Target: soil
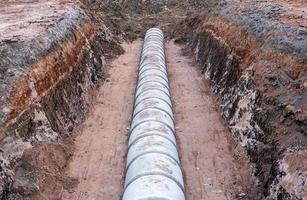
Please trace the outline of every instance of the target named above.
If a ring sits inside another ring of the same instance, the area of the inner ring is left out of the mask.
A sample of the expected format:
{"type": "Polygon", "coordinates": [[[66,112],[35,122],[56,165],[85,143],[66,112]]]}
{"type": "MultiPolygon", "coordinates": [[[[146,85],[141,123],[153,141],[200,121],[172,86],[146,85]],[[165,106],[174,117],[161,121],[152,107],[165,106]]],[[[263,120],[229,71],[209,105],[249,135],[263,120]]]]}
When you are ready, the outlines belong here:
{"type": "Polygon", "coordinates": [[[96,98],[93,103],[92,110],[82,126],[82,129],[74,141],[75,147],[74,155],[67,171],[70,176],[79,180],[79,184],[73,191],[64,193],[61,199],[120,199],[123,191],[123,179],[125,168],[125,156],[127,152],[127,141],[133,104],[135,84],[136,84],[137,72],[140,50],[142,42],[137,40],[132,43],[123,43],[123,47],[125,51],[123,55],[114,60],[110,65],[109,76],[103,85],[98,89],[96,98]]]}
{"type": "Polygon", "coordinates": [[[134,91],[136,82],[139,57],[142,42],[137,40],[133,43],[123,43],[124,54],[107,65],[108,76],[103,85],[97,89],[91,91],[91,101],[90,110],[85,120],[79,127],[75,129],[73,135],[64,139],[61,143],[51,142],[41,142],[32,148],[26,149],[21,157],[20,166],[17,167],[12,193],[3,199],[21,199],[25,197],[36,200],[45,199],[120,199],[123,188],[123,180],[125,168],[125,156],[127,152],[127,141],[133,104],[134,91]]]}
{"type": "Polygon", "coordinates": [[[45,143],[45,144],[37,146],[37,148],[31,149],[28,154],[37,162],[32,163],[35,168],[40,167],[46,170],[39,169],[40,177],[40,192],[34,195],[30,195],[30,199],[56,199],[61,198],[63,191],[68,190],[72,187],[76,186],[78,184],[78,180],[74,178],[70,177],[65,174],[65,169],[67,166],[71,157],[73,148],[69,145],[66,144],[62,145],[49,143],[45,143]]]}
{"type": "Polygon", "coordinates": [[[252,186],[254,185],[247,160],[241,148],[235,145],[234,140],[230,137],[230,133],[219,113],[216,98],[210,90],[202,75],[191,58],[182,55],[182,46],[177,45],[172,40],[166,44],[166,51],[168,70],[176,124],[176,133],[179,144],[181,160],[185,177],[187,196],[188,199],[205,199],[210,200],[221,199],[234,199],[238,197],[250,199],[252,195],[256,199],[252,186]]]}
{"type": "MultiPolygon", "coordinates": [[[[48,93],[37,106],[30,100],[14,113],[21,121],[13,121],[11,138],[0,129],[0,136],[9,144],[1,146],[0,155],[11,158],[7,165],[13,167],[0,173],[7,178],[0,184],[3,199],[113,199],[120,199],[123,192],[123,187],[128,138],[139,57],[144,31],[153,26],[163,29],[167,40],[166,53],[179,149],[184,175],[187,198],[191,200],[212,199],[302,199],[306,197],[306,182],[307,128],[306,29],[306,7],[304,0],[261,1],[243,0],[196,0],[172,1],[82,0],[85,5],[66,0],[57,0],[55,4],[46,0],[21,2],[0,3],[8,7],[2,15],[6,22],[0,20],[0,45],[8,54],[0,55],[3,59],[0,71],[0,93],[8,95],[8,88],[12,88],[12,94],[20,94],[16,88],[22,88],[12,81],[24,74],[23,68],[31,71],[39,60],[46,61],[39,65],[42,70],[48,64],[56,63],[54,69],[74,66],[75,56],[82,58],[72,73],[66,76],[54,75],[55,86],[50,89],[50,84],[46,89],[48,93]],[[80,41],[80,56],[74,50],[67,53],[70,62],[63,66],[56,58],[49,60],[43,58],[47,54],[63,55],[58,47],[77,45],[80,41]],[[107,61],[119,53],[123,54],[105,66],[107,61]],[[24,12],[34,12],[38,15],[22,17],[24,12]],[[63,28],[52,25],[59,19],[63,28]],[[30,109],[26,113],[19,117],[22,109],[30,109]],[[88,36],[84,33],[85,27],[90,27],[88,36]],[[109,75],[101,86],[107,70],[109,75]],[[172,39],[185,45],[179,45],[168,39],[172,39]],[[56,41],[56,45],[49,45],[48,41],[56,41]],[[182,55],[183,50],[193,56],[182,55]],[[42,135],[48,139],[34,139],[42,135]],[[63,76],[63,82],[55,81],[63,76]],[[124,52],[119,45],[122,40],[124,52]],[[11,65],[18,69],[12,72],[11,65]],[[26,5],[30,10],[22,9],[26,5]],[[55,35],[48,35],[47,30],[55,35]]],[[[0,103],[0,122],[6,122],[8,109],[0,103]]],[[[32,79],[25,77],[23,86],[30,87],[32,79]]],[[[48,77],[47,73],[39,73],[48,77]]]]}
{"type": "Polygon", "coordinates": [[[59,4],[59,1],[37,1],[33,0],[23,1],[14,0],[10,1],[1,1],[0,4],[1,17],[0,22],[0,30],[1,42],[4,42],[5,40],[9,40],[13,43],[19,40],[24,39],[32,39],[43,35],[46,36],[48,27],[52,25],[56,21],[60,19],[65,13],[69,7],[73,7],[76,2],[72,2],[68,0],[62,0],[59,4]],[[32,15],[26,14],[28,13],[32,13],[32,15]]]}
{"type": "MultiPolygon", "coordinates": [[[[192,59],[181,54],[182,47],[169,41],[166,46],[167,62],[169,70],[169,78],[171,85],[171,93],[174,104],[177,138],[180,150],[181,160],[185,176],[187,197],[191,199],[248,199],[248,195],[252,195],[254,182],[250,174],[249,166],[242,150],[238,147],[230,136],[229,132],[220,115],[215,99],[208,86],[204,82],[192,59]]],[[[125,168],[125,157],[127,150],[127,142],[131,117],[135,84],[137,76],[137,69],[139,58],[139,54],[142,42],[137,40],[132,43],[123,43],[124,54],[110,63],[109,77],[97,92],[90,114],[82,125],[74,140],[74,151],[73,156],[65,174],[79,182],[76,188],[74,185],[62,192],[61,199],[120,199],[123,191],[123,184],[125,168]]]]}
{"type": "Polygon", "coordinates": [[[300,20],[306,15],[298,9],[299,1],[291,2],[297,3],[295,8],[283,2],[271,1],[234,1],[223,2],[211,13],[207,11],[192,13],[177,25],[175,29],[178,34],[176,41],[188,42],[189,52],[194,55],[203,74],[209,82],[211,88],[219,97],[223,117],[227,121],[233,137],[245,150],[253,168],[254,174],[263,186],[262,192],[267,199],[306,199],[305,189],[306,171],[299,167],[295,173],[289,171],[286,166],[290,166],[295,161],[290,162],[283,158],[290,152],[294,158],[300,157],[295,154],[306,154],[306,107],[306,90],[304,86],[306,79],[306,41],[306,28],[300,20]],[[289,20],[285,23],[285,19],[292,19],[297,16],[296,25],[289,20]],[[287,184],[290,178],[293,184],[287,184]],[[185,37],[179,37],[184,32],[185,37]]]}

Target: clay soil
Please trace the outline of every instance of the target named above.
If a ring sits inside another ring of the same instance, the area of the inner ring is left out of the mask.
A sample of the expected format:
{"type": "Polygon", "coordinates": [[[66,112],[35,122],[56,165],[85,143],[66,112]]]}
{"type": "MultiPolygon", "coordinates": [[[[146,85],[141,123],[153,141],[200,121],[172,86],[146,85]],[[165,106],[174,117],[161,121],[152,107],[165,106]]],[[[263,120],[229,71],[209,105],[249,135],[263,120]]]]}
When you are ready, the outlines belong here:
{"type": "MultiPolygon", "coordinates": [[[[253,181],[249,176],[249,169],[241,149],[236,146],[220,116],[216,101],[209,88],[204,82],[192,59],[181,54],[181,47],[169,41],[166,46],[168,60],[169,76],[174,107],[177,137],[186,186],[187,197],[192,200],[205,199],[227,199],[246,198],[253,181]]],[[[124,43],[125,54],[114,60],[109,71],[109,77],[97,92],[97,96],[88,117],[82,125],[75,138],[71,139],[73,143],[73,155],[65,173],[69,177],[73,180],[78,180],[77,186],[73,184],[63,190],[59,199],[106,199],[119,200],[123,192],[123,186],[125,167],[125,156],[127,152],[127,142],[133,104],[134,91],[137,77],[137,68],[142,41],[137,40],[132,43],[124,43]]]]}
{"type": "Polygon", "coordinates": [[[134,90],[136,82],[138,61],[142,42],[138,40],[130,44],[125,43],[122,45],[126,53],[111,63],[111,68],[109,71],[109,77],[99,89],[91,112],[83,124],[82,129],[75,140],[75,152],[67,171],[68,175],[75,178],[79,181],[78,185],[73,191],[64,193],[62,199],[115,199],[120,199],[123,191],[123,178],[125,166],[125,156],[127,152],[127,141],[129,130],[130,121],[133,105],[134,90]]]}
{"type": "Polygon", "coordinates": [[[246,159],[241,148],[235,146],[235,143],[230,136],[231,135],[228,129],[220,115],[216,97],[211,92],[209,87],[198,69],[190,58],[182,55],[182,48],[171,41],[166,44],[167,61],[169,74],[169,78],[174,109],[177,139],[179,144],[181,161],[183,168],[186,186],[187,198],[192,200],[201,199],[211,200],[220,199],[226,199],[247,198],[247,194],[251,195],[254,191],[250,191],[253,180],[249,175],[250,173],[246,159]]]}
{"type": "MultiPolygon", "coordinates": [[[[71,199],[82,200],[93,199],[120,200],[123,192],[127,147],[134,95],[137,78],[137,70],[142,43],[141,39],[135,39],[143,36],[143,32],[154,25],[163,29],[167,38],[174,38],[178,41],[187,42],[178,36],[184,29],[177,24],[189,13],[180,6],[171,7],[158,14],[130,15],[121,10],[116,6],[113,10],[102,10],[101,0],[91,8],[94,13],[93,18],[100,22],[101,18],[114,34],[132,42],[125,42],[121,45],[126,52],[108,64],[108,77],[95,93],[89,113],[84,122],[74,131],[73,135],[59,144],[43,143],[39,146],[25,152],[22,159],[26,164],[20,168],[39,173],[39,190],[30,195],[30,199],[71,199]]],[[[176,136],[185,182],[185,187],[188,200],[243,199],[263,199],[262,192],[257,190],[257,183],[252,174],[246,155],[241,148],[233,139],[225,123],[220,114],[218,98],[211,91],[207,81],[199,70],[191,57],[182,54],[183,47],[171,41],[167,41],[166,46],[167,61],[176,128],[176,136]]],[[[242,58],[242,69],[246,68],[255,61],[268,58],[281,63],[280,69],[287,69],[290,75],[297,77],[304,72],[305,63],[299,63],[294,59],[283,54],[267,53],[252,55],[251,49],[260,49],[260,43],[237,27],[216,16],[203,23],[206,13],[197,12],[194,16],[190,14],[190,19],[197,19],[203,26],[204,30],[213,32],[232,47],[237,55],[242,58]]],[[[39,35],[44,31],[36,27],[36,21],[43,16],[47,20],[41,22],[48,25],[50,21],[55,20],[53,12],[46,12],[36,6],[31,6],[31,10],[37,9],[38,17],[29,16],[25,18],[34,28],[35,32],[19,32],[15,35],[10,35],[14,26],[10,27],[5,23],[0,24],[0,34],[3,38],[13,42],[18,38],[39,35]]],[[[292,26],[306,25],[302,18],[298,18],[304,11],[302,5],[305,1],[271,0],[290,8],[291,12],[277,20],[292,26]]],[[[259,87],[264,93],[277,95],[282,92],[292,90],[298,91],[297,85],[276,89],[263,75],[258,80],[255,75],[255,81],[261,83],[259,87]]],[[[3,19],[13,24],[17,23],[20,19],[14,18],[8,12],[3,19]]],[[[257,68],[256,74],[263,74],[269,69],[265,66],[257,68]]],[[[65,11],[65,6],[54,7],[59,12],[65,11]]],[[[194,21],[183,21],[191,29],[190,24],[198,23],[194,21]]],[[[17,6],[11,14],[17,15],[20,11],[17,6]]],[[[288,157],[295,163],[302,158],[296,158],[288,157]]],[[[272,68],[274,76],[279,74],[278,70],[272,68]]],[[[208,2],[220,2],[217,0],[209,0],[208,2]]],[[[306,88],[305,81],[301,87],[306,88]]],[[[33,180],[35,188],[37,182],[33,180]]],[[[113,6],[106,6],[109,9],[113,6]]]]}

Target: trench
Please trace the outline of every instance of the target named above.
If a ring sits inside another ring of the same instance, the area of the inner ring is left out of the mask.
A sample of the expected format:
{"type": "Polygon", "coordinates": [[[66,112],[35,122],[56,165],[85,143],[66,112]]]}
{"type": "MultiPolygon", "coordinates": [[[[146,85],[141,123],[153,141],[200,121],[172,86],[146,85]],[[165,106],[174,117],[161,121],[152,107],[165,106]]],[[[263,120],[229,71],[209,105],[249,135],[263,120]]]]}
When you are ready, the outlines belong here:
{"type": "MultiPolygon", "coordinates": [[[[268,2],[207,0],[163,1],[133,1],[85,0],[81,2],[57,0],[50,2],[46,0],[21,2],[14,0],[1,4],[0,43],[0,144],[0,199],[122,199],[125,193],[128,170],[129,151],[131,146],[149,135],[169,139],[176,149],[176,161],[180,169],[180,180],[176,180],[188,199],[303,199],[307,198],[306,179],[306,114],[305,110],[307,89],[306,73],[305,36],[303,5],[298,1],[272,1],[268,2]],[[156,76],[167,88],[167,95],[173,98],[164,102],[168,110],[164,110],[175,122],[168,131],[176,135],[168,138],[160,132],[136,137],[137,141],[130,143],[134,116],[144,111],[146,105],[136,112],[135,91],[139,83],[138,68],[143,41],[135,39],[143,37],[144,30],[154,25],[163,29],[168,40],[165,45],[168,70],[156,76]]],[[[130,180],[134,181],[142,175],[151,175],[146,168],[130,180]]],[[[155,175],[161,175],[161,171],[154,171],[155,175]]],[[[151,163],[159,158],[152,156],[151,163]]],[[[156,142],[152,137],[146,141],[156,142]]],[[[172,173],[164,176],[174,178],[172,173]]]]}
{"type": "Polygon", "coordinates": [[[82,125],[74,142],[75,146],[75,150],[73,158],[68,168],[67,175],[77,178],[79,182],[78,186],[71,192],[63,194],[63,199],[120,199],[123,191],[123,180],[125,165],[125,157],[127,150],[127,142],[132,110],[134,92],[137,75],[137,69],[139,58],[140,50],[142,43],[139,39],[134,42],[129,44],[125,43],[121,44],[125,51],[125,53],[111,63],[109,67],[108,77],[102,86],[98,90],[90,112],[87,118],[82,125]]]}
{"type": "MultiPolygon", "coordinates": [[[[203,79],[192,58],[182,55],[183,47],[176,44],[172,41],[168,41],[165,46],[166,50],[166,60],[169,72],[170,92],[172,97],[175,122],[176,136],[185,183],[185,187],[187,199],[226,199],[245,198],[252,181],[249,177],[249,167],[242,151],[231,138],[230,134],[219,113],[216,97],[211,93],[209,87],[203,79]]],[[[78,179],[78,186],[63,192],[62,199],[121,199],[124,190],[125,166],[130,123],[132,116],[135,87],[137,79],[137,73],[142,44],[142,40],[137,40],[131,43],[122,43],[125,53],[110,63],[109,75],[105,82],[98,90],[89,114],[79,129],[74,140],[74,152],[66,173],[71,177],[78,179]]]]}

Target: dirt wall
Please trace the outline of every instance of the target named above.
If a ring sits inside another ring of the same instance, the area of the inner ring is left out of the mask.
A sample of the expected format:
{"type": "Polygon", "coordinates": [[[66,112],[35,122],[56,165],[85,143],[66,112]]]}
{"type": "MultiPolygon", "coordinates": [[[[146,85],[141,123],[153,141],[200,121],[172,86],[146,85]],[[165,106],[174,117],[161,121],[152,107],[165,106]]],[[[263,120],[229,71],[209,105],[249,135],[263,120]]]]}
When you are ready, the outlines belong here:
{"type": "Polygon", "coordinates": [[[21,3],[17,2],[2,3],[6,9],[1,15],[6,15],[7,19],[11,19],[9,13],[15,13],[14,9],[26,6],[30,9],[22,9],[22,14],[27,15],[32,11],[45,13],[42,18],[23,18],[11,22],[11,27],[20,27],[10,33],[12,37],[2,37],[0,44],[0,55],[3,59],[0,66],[1,72],[1,98],[0,102],[1,114],[0,132],[1,138],[1,150],[0,154],[1,164],[0,195],[5,199],[17,199],[24,198],[46,187],[44,180],[63,176],[64,170],[70,154],[65,149],[65,144],[61,142],[63,138],[71,134],[74,129],[82,122],[86,115],[91,97],[91,91],[99,85],[106,75],[106,59],[123,52],[116,41],[104,25],[93,21],[86,12],[80,8],[82,4],[59,0],[48,4],[47,1],[21,3]],[[61,165],[55,168],[48,164],[48,159],[52,162],[57,162],[56,156],[65,157],[61,165]],[[57,174],[46,176],[47,172],[57,172],[57,174]],[[51,171],[41,169],[50,167],[51,171]],[[40,152],[40,147],[46,150],[40,152]],[[44,6],[43,10],[38,6],[44,6]]]}
{"type": "MultiPolygon", "coordinates": [[[[307,196],[305,183],[306,175],[306,169],[300,160],[306,156],[307,143],[305,130],[306,122],[306,102],[301,99],[305,99],[306,91],[304,85],[306,81],[306,66],[303,54],[297,55],[283,51],[280,47],[272,44],[280,39],[270,37],[270,40],[259,37],[243,27],[252,25],[250,21],[243,25],[238,23],[230,17],[226,18],[218,11],[213,13],[203,12],[192,13],[176,27],[177,41],[186,41],[200,68],[204,75],[209,81],[212,89],[220,98],[221,113],[228,124],[234,138],[245,150],[249,157],[255,176],[258,177],[259,183],[256,187],[262,188],[264,198],[260,196],[257,198],[278,199],[303,199],[307,196]],[[278,83],[271,82],[276,79],[278,83]]],[[[306,47],[298,46],[297,52],[306,47]]],[[[294,35],[290,35],[287,39],[291,40],[294,35]]]]}
{"type": "MultiPolygon", "coordinates": [[[[304,1],[286,1],[217,0],[203,1],[196,0],[178,1],[133,1],[84,0],[93,13],[85,12],[84,6],[74,1],[63,0],[51,1],[20,1],[0,2],[0,12],[0,56],[2,60],[0,64],[0,94],[1,180],[2,198],[20,198],[31,195],[35,200],[36,193],[47,185],[43,180],[66,176],[59,172],[64,170],[70,155],[62,142],[63,137],[68,136],[85,117],[90,97],[90,91],[98,85],[105,75],[105,59],[121,51],[109,30],[125,40],[132,40],[142,36],[146,29],[153,26],[159,27],[165,31],[167,37],[175,37],[178,42],[186,42],[189,52],[195,57],[204,76],[208,79],[212,89],[220,98],[221,113],[238,144],[244,148],[250,160],[254,175],[258,178],[257,190],[263,192],[254,198],[263,199],[303,199],[307,196],[306,183],[307,172],[305,163],[307,151],[306,127],[307,122],[306,105],[307,94],[306,63],[306,17],[304,1]],[[56,167],[49,170],[41,170],[42,159],[52,163],[61,161],[56,167]],[[108,29],[103,25],[107,23],[108,29]]],[[[74,184],[74,180],[64,178],[63,185],[58,185],[59,194],[66,184],[74,184]]]]}

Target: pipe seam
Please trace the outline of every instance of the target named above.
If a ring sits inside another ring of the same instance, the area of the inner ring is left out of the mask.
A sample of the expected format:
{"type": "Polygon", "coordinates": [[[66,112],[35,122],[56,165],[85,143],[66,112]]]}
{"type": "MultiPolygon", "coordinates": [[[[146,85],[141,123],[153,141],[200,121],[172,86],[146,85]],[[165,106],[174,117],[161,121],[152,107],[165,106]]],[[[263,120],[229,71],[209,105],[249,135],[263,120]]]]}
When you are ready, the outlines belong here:
{"type": "Polygon", "coordinates": [[[165,53],[163,32],[159,29],[155,28],[151,28],[146,32],[139,63],[138,79],[135,91],[134,103],[128,145],[125,182],[123,200],[159,199],[168,200],[186,200],[182,170],[178,153],[175,134],[175,122],[172,107],[170,88],[168,78],[168,71],[165,63],[166,59],[165,53]]]}
{"type": "Polygon", "coordinates": [[[128,182],[124,189],[125,191],[128,186],[129,188],[129,185],[138,179],[145,176],[155,175],[167,177],[168,178],[177,184],[180,189],[181,189],[183,193],[185,192],[184,188],[180,182],[171,176],[165,173],[157,172],[152,172],[148,173],[145,173],[138,175],[128,182]]]}

